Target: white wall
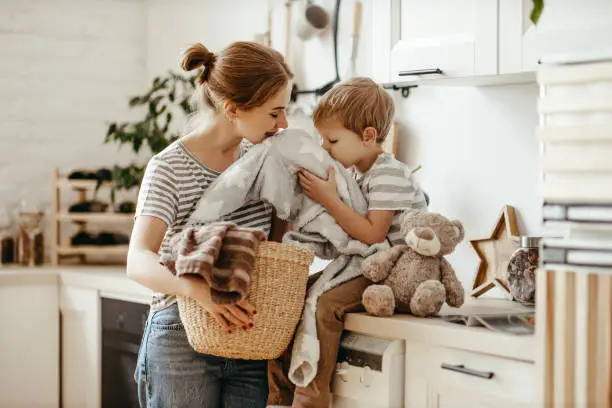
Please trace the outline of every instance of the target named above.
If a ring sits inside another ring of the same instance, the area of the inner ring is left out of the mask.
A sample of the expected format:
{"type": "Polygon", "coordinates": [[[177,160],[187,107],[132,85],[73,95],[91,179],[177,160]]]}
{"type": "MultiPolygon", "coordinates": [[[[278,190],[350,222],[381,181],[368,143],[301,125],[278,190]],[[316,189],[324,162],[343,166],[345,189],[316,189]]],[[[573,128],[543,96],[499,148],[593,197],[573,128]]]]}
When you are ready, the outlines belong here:
{"type": "Polygon", "coordinates": [[[180,71],[180,60],[183,52],[187,47],[196,42],[201,42],[213,52],[218,52],[225,46],[234,41],[243,40],[253,40],[255,33],[265,31],[267,15],[266,0],[249,1],[241,0],[225,0],[221,1],[205,0],[147,0],[147,71],[150,79],[169,70],[180,71]]]}
{"type": "Polygon", "coordinates": [[[525,234],[540,234],[540,202],[538,192],[539,177],[537,163],[538,145],[533,132],[537,123],[536,106],[537,87],[532,84],[497,87],[423,87],[414,89],[406,101],[396,94],[397,115],[400,125],[399,158],[412,166],[420,164],[424,167],[418,174],[420,181],[431,197],[431,210],[462,221],[466,230],[466,239],[449,259],[467,288],[471,285],[479,261],[468,240],[489,236],[505,203],[514,206],[518,213],[520,231],[525,234]]]}
{"type": "Polygon", "coordinates": [[[117,146],[103,145],[108,121],[125,119],[131,114],[127,108],[127,97],[142,91],[146,72],[146,3],[142,0],[0,0],[0,49],[3,57],[0,66],[0,139],[1,146],[0,165],[0,206],[26,199],[50,203],[52,171],[56,166],[65,171],[80,167],[111,166],[118,162],[130,162],[133,156],[128,150],[117,153],[117,146]]]}

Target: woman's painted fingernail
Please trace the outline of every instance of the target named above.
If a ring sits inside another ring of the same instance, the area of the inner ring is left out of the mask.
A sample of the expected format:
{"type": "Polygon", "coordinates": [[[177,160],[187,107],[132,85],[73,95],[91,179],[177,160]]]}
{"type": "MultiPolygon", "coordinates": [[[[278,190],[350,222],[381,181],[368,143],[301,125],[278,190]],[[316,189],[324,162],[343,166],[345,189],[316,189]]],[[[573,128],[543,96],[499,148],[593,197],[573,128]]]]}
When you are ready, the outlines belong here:
{"type": "Polygon", "coordinates": [[[253,315],[256,315],[257,313],[257,312],[255,309],[253,312],[253,315]]]}
{"type": "Polygon", "coordinates": [[[255,325],[252,323],[253,322],[249,323],[249,327],[253,327],[255,325]]]}

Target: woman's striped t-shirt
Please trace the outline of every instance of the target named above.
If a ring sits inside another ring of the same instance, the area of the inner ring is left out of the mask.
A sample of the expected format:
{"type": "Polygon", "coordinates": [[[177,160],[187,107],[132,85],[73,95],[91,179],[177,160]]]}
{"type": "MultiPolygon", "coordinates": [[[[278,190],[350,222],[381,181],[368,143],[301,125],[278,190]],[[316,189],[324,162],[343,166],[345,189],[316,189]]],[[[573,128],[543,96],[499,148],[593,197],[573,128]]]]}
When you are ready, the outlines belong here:
{"type": "MultiPolygon", "coordinates": [[[[220,173],[208,168],[187,149],[179,139],[151,158],[147,166],[140,189],[135,216],[151,216],[159,218],[167,224],[168,228],[164,237],[159,251],[160,255],[168,253],[170,249],[168,243],[173,236],[182,231],[201,197],[210,184],[214,182],[220,173]]],[[[261,228],[269,234],[271,227],[273,208],[262,201],[248,203],[223,219],[245,227],[261,228]]],[[[155,310],[164,308],[176,302],[176,297],[160,293],[154,293],[150,307],[155,310]]],[[[242,144],[240,155],[246,154],[247,146],[242,144]]]]}

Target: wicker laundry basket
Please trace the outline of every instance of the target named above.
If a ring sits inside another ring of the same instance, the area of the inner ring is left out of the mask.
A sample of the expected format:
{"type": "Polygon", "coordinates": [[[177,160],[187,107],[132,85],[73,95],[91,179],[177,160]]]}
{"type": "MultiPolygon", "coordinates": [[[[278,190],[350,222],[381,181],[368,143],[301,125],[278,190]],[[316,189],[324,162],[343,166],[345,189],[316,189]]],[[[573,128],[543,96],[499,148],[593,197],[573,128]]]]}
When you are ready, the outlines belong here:
{"type": "Polygon", "coordinates": [[[305,298],[309,267],[314,257],[311,251],[292,245],[266,241],[260,244],[252,273],[248,300],[257,309],[257,314],[253,316],[254,326],[247,330],[237,329],[228,334],[219,323],[194,300],[186,297],[178,297],[178,305],[181,318],[187,334],[189,343],[197,352],[230,358],[256,360],[274,359],[280,356],[288,347],[301,316],[305,298]]]}

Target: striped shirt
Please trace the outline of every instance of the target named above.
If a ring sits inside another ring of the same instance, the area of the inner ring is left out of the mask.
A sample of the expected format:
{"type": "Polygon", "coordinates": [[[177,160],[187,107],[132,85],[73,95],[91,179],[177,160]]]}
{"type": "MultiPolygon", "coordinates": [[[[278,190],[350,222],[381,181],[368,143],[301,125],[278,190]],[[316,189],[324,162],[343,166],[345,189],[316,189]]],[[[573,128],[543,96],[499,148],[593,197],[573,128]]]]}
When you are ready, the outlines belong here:
{"type": "Polygon", "coordinates": [[[354,176],[368,203],[368,210],[389,210],[395,212],[387,238],[391,246],[405,244],[404,237],[401,233],[401,215],[404,210],[412,208],[421,209],[427,209],[425,194],[411,176],[411,170],[403,163],[394,158],[392,154],[381,153],[370,169],[362,174],[355,169],[354,176]]]}
{"type": "MultiPolygon", "coordinates": [[[[169,253],[170,249],[168,245],[172,237],[183,230],[190,216],[206,189],[213,183],[220,173],[208,168],[187,149],[182,142],[178,140],[150,159],[145,172],[139,193],[135,217],[143,215],[152,216],[160,219],[166,223],[168,227],[159,250],[160,255],[169,253]]],[[[248,203],[233,213],[223,218],[223,221],[229,221],[241,226],[260,228],[269,234],[271,227],[273,208],[262,201],[248,203]]],[[[152,297],[151,308],[157,310],[171,305],[176,302],[176,297],[156,292],[152,297]]],[[[245,154],[248,148],[245,143],[241,147],[240,157],[245,154]]]]}

